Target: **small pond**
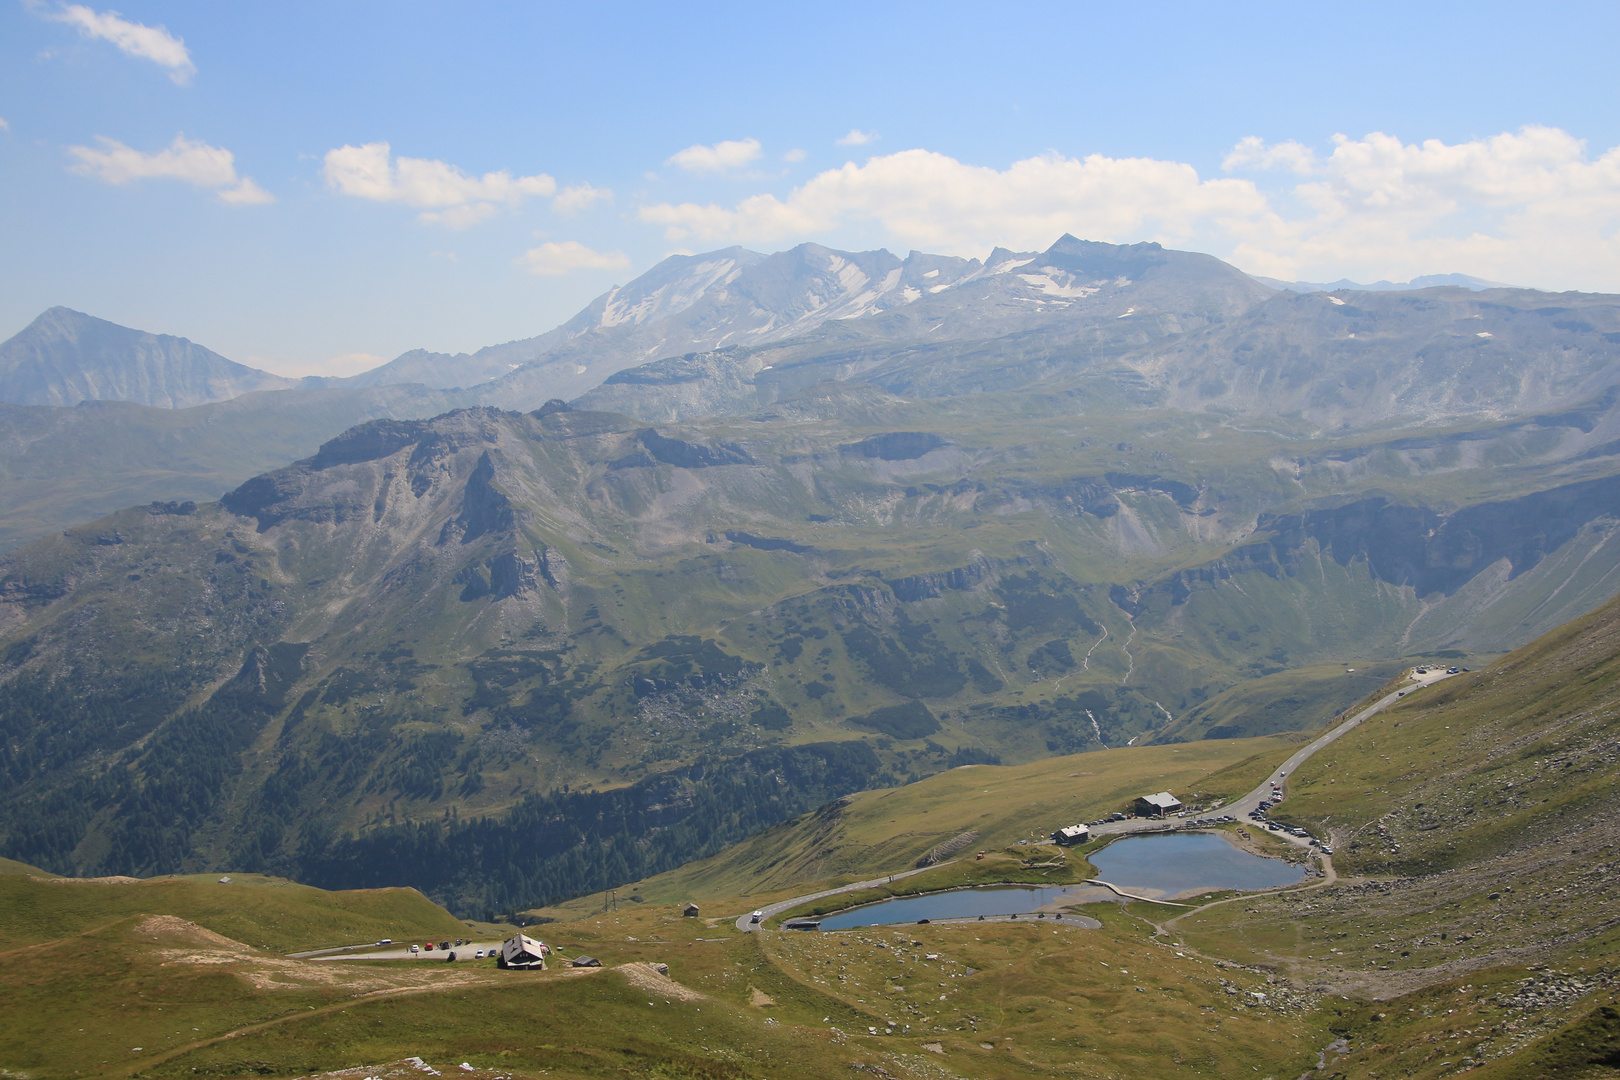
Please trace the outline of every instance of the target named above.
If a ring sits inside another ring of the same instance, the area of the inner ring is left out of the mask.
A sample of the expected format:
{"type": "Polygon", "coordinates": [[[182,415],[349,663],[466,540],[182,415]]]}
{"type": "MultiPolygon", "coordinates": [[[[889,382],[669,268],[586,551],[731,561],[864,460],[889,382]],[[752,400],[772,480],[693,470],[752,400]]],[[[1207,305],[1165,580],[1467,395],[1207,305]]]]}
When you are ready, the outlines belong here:
{"type": "Polygon", "coordinates": [[[916,922],[921,919],[973,918],[980,915],[1003,915],[1032,913],[1049,905],[1061,902],[1086,887],[983,886],[914,897],[896,898],[840,912],[820,918],[822,930],[837,930],[865,926],[916,922]]]}
{"type": "MultiPolygon", "coordinates": [[[[1245,852],[1220,836],[1208,832],[1169,835],[1128,837],[1088,856],[1100,878],[1124,889],[1169,896],[1195,889],[1261,890],[1295,884],[1305,876],[1302,866],[1245,852]]],[[[915,897],[895,898],[821,917],[821,930],[836,930],[930,920],[1033,913],[1053,905],[1080,901],[1080,895],[1096,887],[1076,886],[980,886],[915,897]]]]}
{"type": "Polygon", "coordinates": [[[1305,876],[1301,865],[1250,854],[1212,832],[1180,834],[1131,837],[1116,842],[1088,856],[1099,877],[1122,888],[1153,890],[1167,897],[1192,889],[1260,890],[1295,884],[1305,876]]]}

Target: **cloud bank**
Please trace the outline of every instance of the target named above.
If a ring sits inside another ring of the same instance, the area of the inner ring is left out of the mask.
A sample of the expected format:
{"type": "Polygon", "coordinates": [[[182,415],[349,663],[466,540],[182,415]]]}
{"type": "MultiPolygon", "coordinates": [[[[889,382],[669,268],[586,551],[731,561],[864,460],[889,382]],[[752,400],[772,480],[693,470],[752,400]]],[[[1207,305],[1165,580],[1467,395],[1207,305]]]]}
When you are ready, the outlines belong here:
{"type": "Polygon", "coordinates": [[[127,55],[150,61],[168,69],[171,80],[181,85],[186,85],[197,71],[183,40],[174,36],[161,26],[154,27],[126,20],[115,11],[97,12],[88,7],[74,4],[66,6],[46,17],[75,26],[84,36],[109,42],[127,55]]]}
{"type": "Polygon", "coordinates": [[[489,218],[503,207],[513,208],[529,197],[550,197],[558,191],[554,178],[544,174],[515,177],[506,169],[475,177],[444,161],[391,156],[390,143],[382,141],[357,146],[347,145],[326,152],[322,173],[328,187],[343,194],[375,201],[398,203],[420,209],[419,220],[459,229],[489,218]]]}
{"type": "Polygon", "coordinates": [[[69,146],[68,153],[76,162],[68,167],[71,172],[116,185],[144,179],[172,179],[214,190],[221,201],[233,205],[250,205],[274,202],[275,197],[257,185],[250,177],[239,176],[234,165],[234,155],[226,149],[187,139],[181,133],[167,148],[152,154],[143,153],[111,138],[96,136],[97,147],[69,146]]]}
{"type": "Polygon", "coordinates": [[[1146,158],[1034,156],[1001,169],[972,165],[929,150],[907,150],[822,172],[784,195],[762,192],[732,204],[654,203],[638,208],[640,220],[662,227],[667,240],[709,243],[782,243],[878,226],[895,244],[948,253],[979,256],[997,245],[1023,250],[1042,249],[1063,232],[1116,243],[1149,240],[1218,254],[1253,272],[1284,278],[1405,277],[1450,270],[1553,287],[1620,288],[1620,147],[1592,156],[1582,141],[1557,128],[1532,127],[1452,145],[1435,139],[1411,144],[1386,133],[1334,137],[1325,156],[1300,143],[1244,139],[1227,155],[1221,175],[1205,177],[1187,163],[1146,158]]]}
{"type": "Polygon", "coordinates": [[[597,252],[577,241],[545,242],[527,251],[519,261],[530,273],[542,276],[560,276],[579,270],[627,269],[630,265],[630,259],[622,252],[597,252]]]}

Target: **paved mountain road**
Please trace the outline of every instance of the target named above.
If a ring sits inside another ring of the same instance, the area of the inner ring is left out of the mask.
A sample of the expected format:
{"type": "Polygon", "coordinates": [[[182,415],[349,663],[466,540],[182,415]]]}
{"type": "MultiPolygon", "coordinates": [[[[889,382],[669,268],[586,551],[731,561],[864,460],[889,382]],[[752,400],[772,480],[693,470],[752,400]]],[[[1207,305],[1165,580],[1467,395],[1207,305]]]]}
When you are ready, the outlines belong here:
{"type": "MultiPolygon", "coordinates": [[[[1399,687],[1298,750],[1246,795],[1221,808],[1221,812],[1241,819],[1258,808],[1260,802],[1269,798],[1274,785],[1279,785],[1310,757],[1359,725],[1413,691],[1448,678],[1453,673],[1440,669],[1432,669],[1422,674],[1412,671],[1399,687]]],[[[761,907],[761,923],[786,910],[824,897],[884,884],[935,868],[924,867],[784,900],[761,907]]],[[[1122,821],[1101,823],[1091,829],[1094,836],[1122,835],[1164,830],[1170,822],[1156,818],[1135,818],[1122,821]]],[[[758,928],[749,912],[738,917],[735,924],[738,930],[750,932],[758,928]]],[[[1311,840],[1284,833],[1274,833],[1297,847],[1308,848],[1311,840]]],[[[1195,825],[1206,819],[1171,819],[1176,824],[1195,825]]],[[[1328,879],[1336,879],[1329,859],[1323,856],[1328,879]]]]}
{"type": "MultiPolygon", "coordinates": [[[[1269,799],[1272,787],[1282,785],[1286,778],[1313,755],[1375,715],[1413,691],[1451,677],[1451,673],[1441,669],[1432,669],[1421,675],[1413,671],[1399,687],[1298,750],[1246,795],[1220,808],[1222,814],[1242,819],[1259,807],[1260,802],[1269,799]]],[[[1118,822],[1104,822],[1091,829],[1094,836],[1115,835],[1163,830],[1168,822],[1164,819],[1136,818],[1118,822]]],[[[1311,841],[1286,834],[1274,834],[1299,847],[1309,847],[1311,841]]],[[[1196,824],[1206,818],[1170,819],[1179,823],[1196,824]]]]}

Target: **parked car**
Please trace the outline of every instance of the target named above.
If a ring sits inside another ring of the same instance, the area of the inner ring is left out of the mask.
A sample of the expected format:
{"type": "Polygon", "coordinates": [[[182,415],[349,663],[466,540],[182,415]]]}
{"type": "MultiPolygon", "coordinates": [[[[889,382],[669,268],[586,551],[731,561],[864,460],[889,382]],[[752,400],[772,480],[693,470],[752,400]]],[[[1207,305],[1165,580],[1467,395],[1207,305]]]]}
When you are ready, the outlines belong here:
{"type": "Polygon", "coordinates": [[[410,948],[410,953],[414,955],[419,954],[420,949],[419,946],[413,944],[410,948]]]}
{"type": "Polygon", "coordinates": [[[440,943],[439,948],[442,950],[447,950],[451,947],[449,941],[444,941],[440,943]]]}
{"type": "Polygon", "coordinates": [[[475,953],[475,959],[484,958],[485,954],[484,949],[478,949],[475,953]]]}
{"type": "Polygon", "coordinates": [[[433,951],[435,947],[432,942],[428,942],[423,946],[423,951],[429,952],[433,951]]]}

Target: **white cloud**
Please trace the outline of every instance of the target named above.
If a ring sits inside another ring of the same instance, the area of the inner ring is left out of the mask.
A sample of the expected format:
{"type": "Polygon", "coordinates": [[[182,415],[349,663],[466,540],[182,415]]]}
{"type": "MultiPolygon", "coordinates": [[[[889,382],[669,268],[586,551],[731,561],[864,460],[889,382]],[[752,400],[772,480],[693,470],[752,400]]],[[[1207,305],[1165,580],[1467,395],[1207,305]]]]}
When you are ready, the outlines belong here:
{"type": "Polygon", "coordinates": [[[0,132],[10,132],[10,123],[0,116],[0,132]]]}
{"type": "Polygon", "coordinates": [[[789,150],[783,154],[783,160],[787,162],[794,163],[802,161],[807,157],[806,151],[801,148],[795,148],[789,150]]]}
{"type": "Polygon", "coordinates": [[[857,129],[851,129],[847,134],[835,140],[835,145],[846,146],[854,146],[865,145],[875,141],[880,137],[877,133],[864,131],[857,129]]]}
{"type": "Polygon", "coordinates": [[[169,70],[170,78],[179,85],[187,84],[196,70],[183,40],[174,36],[161,26],[154,27],[126,20],[114,11],[97,12],[88,7],[76,4],[65,6],[46,17],[72,25],[87,37],[108,41],[127,55],[151,61],[169,70]]]}
{"type": "Polygon", "coordinates": [[[610,189],[596,188],[586,183],[563,188],[554,198],[551,205],[554,212],[568,216],[583,212],[599,202],[611,202],[614,196],[610,189]]]}
{"type": "Polygon", "coordinates": [[[1144,159],[1068,158],[1053,154],[1018,161],[1005,171],[965,164],[944,155],[922,150],[909,150],[822,172],[782,199],[770,194],[755,195],[728,209],[712,204],[658,204],[639,208],[642,220],[665,226],[666,239],[693,237],[704,242],[767,242],[826,233],[847,225],[876,222],[899,242],[930,251],[982,254],[996,244],[1019,248],[1044,247],[1065,231],[1097,239],[1119,238],[1145,231],[1177,238],[1194,236],[1198,222],[1206,218],[1255,215],[1264,211],[1264,201],[1250,181],[1226,179],[1201,180],[1190,165],[1144,159]]]}
{"type": "Polygon", "coordinates": [[[221,190],[218,194],[221,201],[231,205],[260,205],[275,202],[274,196],[260,187],[249,177],[243,177],[237,185],[221,190]]]}
{"type": "Polygon", "coordinates": [[[626,269],[631,262],[623,252],[597,252],[577,241],[546,242],[525,252],[520,261],[533,274],[545,276],[560,276],[578,270],[626,269]]]}
{"type": "Polygon", "coordinates": [[[548,174],[515,177],[505,170],[474,177],[441,160],[392,157],[390,143],[382,141],[357,146],[347,145],[326,152],[322,174],[329,187],[344,194],[375,201],[399,203],[420,209],[419,220],[459,229],[494,216],[502,206],[515,207],[528,197],[547,197],[556,193],[556,183],[548,174]]]}
{"type": "Polygon", "coordinates": [[[719,172],[749,164],[761,155],[762,147],[758,139],[748,138],[743,140],[723,141],[711,146],[697,144],[680,151],[669,158],[667,162],[688,171],[699,172],[719,172]]]}
{"type": "Polygon", "coordinates": [[[68,168],[78,175],[89,176],[114,185],[145,179],[175,179],[201,187],[216,189],[220,200],[234,206],[275,202],[275,197],[257,185],[251,178],[239,175],[234,166],[234,155],[228,150],[185,138],[178,134],[168,148],[149,155],[105,136],[96,136],[97,147],[69,146],[67,151],[77,162],[68,168]]]}
{"type": "Polygon", "coordinates": [[[1230,176],[1203,177],[1186,163],[1142,158],[1036,156],[1000,169],[971,165],[931,151],[909,150],[822,172],[784,194],[760,193],[730,205],[687,203],[642,205],[637,213],[673,241],[770,243],[886,231],[890,243],[946,253],[981,256],[994,244],[1025,250],[1042,249],[1064,232],[1113,243],[1149,240],[1213,253],[1255,273],[1310,280],[1404,278],[1427,273],[1459,272],[1542,287],[1620,290],[1620,147],[1591,155],[1580,140],[1557,128],[1531,127],[1451,145],[1435,139],[1413,144],[1379,132],[1355,139],[1337,135],[1323,151],[1295,141],[1242,140],[1225,159],[1230,176]]]}
{"type": "Polygon", "coordinates": [[[1257,136],[1248,136],[1241,140],[1224,160],[1222,167],[1226,172],[1253,166],[1263,169],[1282,168],[1303,175],[1314,171],[1317,164],[1314,151],[1298,142],[1291,140],[1268,146],[1257,136]]]}
{"type": "Polygon", "coordinates": [[[1620,147],[1590,158],[1582,141],[1557,128],[1530,127],[1455,144],[1432,139],[1414,145],[1376,131],[1358,140],[1337,134],[1327,157],[1244,140],[1232,168],[1281,160],[1304,178],[1291,188],[1272,194],[1278,210],[1235,238],[1231,256],[1260,273],[1308,278],[1331,269],[1353,277],[1400,277],[1455,270],[1495,279],[1557,287],[1620,288],[1620,147]]]}

